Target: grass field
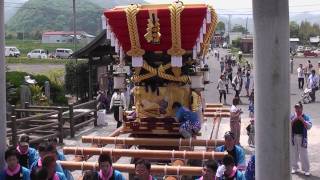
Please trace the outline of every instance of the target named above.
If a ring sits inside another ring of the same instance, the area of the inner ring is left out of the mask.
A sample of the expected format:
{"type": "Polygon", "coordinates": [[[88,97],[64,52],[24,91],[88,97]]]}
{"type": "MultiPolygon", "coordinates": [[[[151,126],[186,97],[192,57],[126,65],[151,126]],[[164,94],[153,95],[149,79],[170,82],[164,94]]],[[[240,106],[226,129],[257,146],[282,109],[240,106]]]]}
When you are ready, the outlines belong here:
{"type": "Polygon", "coordinates": [[[11,57],[6,57],[6,63],[9,64],[65,64],[69,61],[72,61],[72,59],[30,59],[26,57],[17,57],[19,58],[11,57]]]}
{"type": "MultiPolygon", "coordinates": [[[[50,44],[45,44],[41,43],[41,40],[6,40],[5,45],[8,46],[16,46],[20,51],[22,57],[26,57],[27,53],[28,53],[34,49],[41,49],[48,50],[50,54],[52,52],[53,52],[58,48],[66,48],[74,50],[74,47],[72,43],[68,43],[50,44]]],[[[79,49],[84,46],[80,44],[77,44],[77,49],[79,49]]]]}

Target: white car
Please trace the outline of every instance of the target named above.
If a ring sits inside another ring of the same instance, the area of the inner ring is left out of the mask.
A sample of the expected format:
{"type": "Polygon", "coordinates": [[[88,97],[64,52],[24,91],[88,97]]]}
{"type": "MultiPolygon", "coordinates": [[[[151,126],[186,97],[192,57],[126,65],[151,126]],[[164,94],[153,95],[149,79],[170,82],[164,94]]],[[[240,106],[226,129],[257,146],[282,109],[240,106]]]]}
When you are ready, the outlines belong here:
{"type": "Polygon", "coordinates": [[[320,49],[317,49],[312,52],[316,53],[318,55],[320,55],[320,49]]]}
{"type": "Polygon", "coordinates": [[[48,57],[45,50],[41,49],[35,49],[33,50],[27,54],[27,57],[30,58],[47,59],[48,57]]]}
{"type": "Polygon", "coordinates": [[[14,46],[9,46],[5,47],[5,56],[8,57],[19,57],[20,55],[20,51],[14,46]]]}

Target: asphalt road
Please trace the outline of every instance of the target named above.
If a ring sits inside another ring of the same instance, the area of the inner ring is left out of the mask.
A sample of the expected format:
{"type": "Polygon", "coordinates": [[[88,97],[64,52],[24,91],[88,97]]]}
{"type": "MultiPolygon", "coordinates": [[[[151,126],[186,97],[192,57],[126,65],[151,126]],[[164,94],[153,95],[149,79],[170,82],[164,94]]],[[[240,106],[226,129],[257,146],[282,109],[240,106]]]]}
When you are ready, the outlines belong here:
{"type": "MultiPolygon", "coordinates": [[[[320,149],[320,90],[317,93],[317,99],[316,103],[308,104],[304,104],[304,111],[311,116],[313,122],[313,126],[309,133],[309,156],[311,164],[311,172],[312,176],[307,179],[320,180],[320,157],[318,153],[320,149]]],[[[112,115],[108,115],[108,126],[94,128],[90,126],[77,133],[77,137],[72,139],[66,138],[64,142],[69,146],[75,145],[76,146],[89,146],[89,144],[83,144],[80,139],[82,135],[94,135],[105,136],[112,132],[115,128],[115,122],[112,115]]],[[[219,102],[219,96],[217,89],[217,83],[220,73],[220,69],[219,62],[211,55],[208,60],[209,66],[211,69],[210,77],[212,82],[206,86],[205,96],[206,102],[210,102],[215,103],[219,102]]],[[[300,63],[305,64],[310,59],[316,68],[320,58],[295,58],[294,61],[294,73],[290,75],[291,94],[291,107],[300,100],[302,91],[298,89],[297,81],[296,68],[300,63]]],[[[37,65],[13,64],[9,64],[8,66],[10,70],[19,70],[37,74],[38,73],[44,73],[50,70],[57,69],[63,69],[65,65],[43,65],[45,64],[37,65]]],[[[246,157],[249,158],[254,152],[254,148],[249,147],[247,144],[247,137],[245,127],[249,124],[248,111],[248,98],[244,97],[241,97],[244,104],[240,106],[244,111],[242,118],[241,143],[246,151],[246,157]]],[[[229,129],[229,119],[223,119],[219,130],[218,137],[222,138],[225,131],[229,129]]],[[[208,138],[210,135],[210,127],[212,123],[209,121],[202,129],[202,138],[208,138]]],[[[231,90],[227,97],[227,103],[230,104],[235,92],[231,90]]],[[[306,179],[306,177],[300,174],[292,176],[292,179],[296,180],[301,179],[306,179]]],[[[219,49],[221,58],[225,54],[227,50],[219,49]]],[[[128,158],[121,158],[119,162],[128,163],[128,158]]],[[[81,174],[80,170],[72,173],[76,176],[81,174]]],[[[73,160],[73,156],[67,156],[69,160],[73,160]]],[[[96,161],[96,158],[92,158],[88,161],[96,161]]],[[[251,62],[253,58],[246,58],[251,62]]],[[[243,90],[241,94],[243,96],[245,92],[243,90]]]]}
{"type": "MultiPolygon", "coordinates": [[[[318,153],[320,149],[320,91],[316,93],[317,99],[315,103],[307,104],[304,105],[304,112],[312,117],[313,126],[308,134],[308,140],[309,144],[308,148],[309,152],[309,157],[311,165],[311,172],[312,176],[308,178],[301,174],[293,175],[292,178],[294,180],[305,179],[309,179],[320,180],[320,157],[318,153]]],[[[320,60],[320,58],[294,58],[294,69],[293,74],[290,74],[290,92],[292,112],[294,110],[293,107],[301,98],[302,91],[298,89],[298,85],[297,76],[296,70],[299,64],[306,64],[308,59],[312,61],[314,67],[318,67],[318,63],[320,60]]],[[[213,56],[208,60],[210,67],[213,71],[211,74],[212,82],[208,85],[205,93],[207,102],[219,102],[218,92],[216,88],[219,75],[220,75],[220,66],[218,61],[213,56]]],[[[249,147],[247,144],[247,137],[246,133],[245,128],[249,123],[248,112],[248,98],[244,97],[245,93],[243,89],[240,95],[242,100],[244,104],[240,106],[245,112],[242,117],[241,143],[246,151],[246,157],[248,158],[250,154],[254,154],[254,149],[249,147]]],[[[224,131],[229,129],[229,120],[222,121],[222,128],[220,129],[219,136],[222,137],[224,131]]],[[[231,91],[232,94],[227,94],[227,103],[230,104],[234,95],[234,91],[231,91]]],[[[221,57],[227,53],[225,49],[219,49],[220,57],[221,57]]],[[[251,63],[253,60],[253,58],[247,58],[251,63]]]]}

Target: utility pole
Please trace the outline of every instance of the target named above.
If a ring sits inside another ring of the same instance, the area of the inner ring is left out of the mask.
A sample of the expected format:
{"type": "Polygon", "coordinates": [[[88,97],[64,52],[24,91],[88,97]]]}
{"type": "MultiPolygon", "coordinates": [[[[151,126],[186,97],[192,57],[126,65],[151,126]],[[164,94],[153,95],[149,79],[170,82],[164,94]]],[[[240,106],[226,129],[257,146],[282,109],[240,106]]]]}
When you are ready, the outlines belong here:
{"type": "Polygon", "coordinates": [[[230,39],[231,25],[231,20],[232,16],[230,13],[228,16],[228,44],[231,44],[230,39]]]}
{"type": "Polygon", "coordinates": [[[77,42],[76,33],[76,7],[75,0],[73,0],[73,31],[74,35],[73,39],[74,47],[74,51],[76,51],[76,40],[77,42]]]}
{"type": "Polygon", "coordinates": [[[4,169],[5,165],[4,158],[4,154],[7,146],[6,143],[7,142],[6,135],[6,87],[5,66],[5,35],[4,30],[5,32],[4,23],[4,0],[0,0],[0,169],[4,169]]]}
{"type": "Polygon", "coordinates": [[[254,36],[254,45],[255,81],[254,85],[256,126],[256,132],[255,136],[256,140],[256,167],[256,179],[261,180],[291,180],[290,167],[290,123],[289,119],[290,111],[290,93],[289,58],[289,6],[288,0],[253,0],[253,14],[255,31],[254,36]]]}
{"type": "Polygon", "coordinates": [[[246,33],[245,34],[247,38],[248,30],[248,16],[246,19],[246,33]]]}

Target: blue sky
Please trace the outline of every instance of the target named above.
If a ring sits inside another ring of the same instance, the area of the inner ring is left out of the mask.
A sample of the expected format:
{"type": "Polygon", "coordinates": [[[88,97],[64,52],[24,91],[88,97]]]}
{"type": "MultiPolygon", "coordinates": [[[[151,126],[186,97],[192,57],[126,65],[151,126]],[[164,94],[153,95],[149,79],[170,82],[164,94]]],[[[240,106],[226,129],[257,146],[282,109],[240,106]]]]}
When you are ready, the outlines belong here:
{"type": "MultiPolygon", "coordinates": [[[[252,12],[252,0],[183,0],[183,2],[188,3],[204,3],[213,5],[218,12],[218,13],[223,14],[229,14],[227,13],[236,14],[251,14],[252,12]]],[[[320,0],[289,0],[290,13],[294,15],[295,14],[301,14],[306,12],[313,13],[319,13],[320,11],[320,0]]],[[[173,2],[173,0],[145,0],[152,3],[169,3],[173,2]]]]}

